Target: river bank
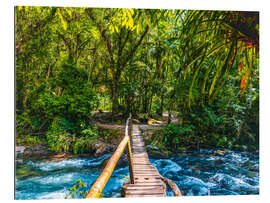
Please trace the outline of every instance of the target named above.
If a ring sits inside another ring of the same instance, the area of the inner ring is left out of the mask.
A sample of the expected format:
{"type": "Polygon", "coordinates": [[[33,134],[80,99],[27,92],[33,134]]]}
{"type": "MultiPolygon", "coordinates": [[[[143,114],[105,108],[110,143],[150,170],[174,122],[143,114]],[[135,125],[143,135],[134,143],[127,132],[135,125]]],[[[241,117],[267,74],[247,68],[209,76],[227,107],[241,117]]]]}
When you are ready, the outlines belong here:
{"type": "MultiPolygon", "coordinates": [[[[172,150],[171,148],[162,146],[162,147],[157,146],[153,144],[153,140],[157,137],[156,133],[162,133],[159,131],[166,127],[167,123],[165,122],[153,122],[152,120],[151,124],[140,124],[139,128],[143,134],[147,152],[148,152],[151,157],[156,158],[169,158],[176,154],[190,153],[194,151],[199,150],[199,148],[192,150],[188,150],[184,147],[177,150],[172,150]]],[[[124,125],[116,125],[106,124],[95,122],[95,125],[104,130],[113,130],[115,134],[119,135],[112,140],[108,139],[107,141],[101,140],[96,141],[89,146],[90,148],[85,151],[91,151],[91,153],[83,153],[78,155],[85,157],[98,157],[103,155],[107,153],[113,153],[117,147],[124,135],[124,125]]],[[[20,146],[15,146],[15,155],[16,159],[27,158],[35,158],[50,157],[53,159],[61,159],[79,156],[71,151],[65,151],[57,152],[49,150],[48,144],[43,145],[37,144],[38,145],[20,146]]],[[[220,148],[213,147],[211,148],[201,148],[204,149],[209,149],[207,150],[215,149],[219,155],[223,155],[228,152],[231,152],[232,149],[220,148]]],[[[177,123],[179,121],[174,118],[173,123],[177,123]]],[[[254,150],[251,152],[259,153],[259,150],[254,150]]],[[[237,151],[243,152],[247,150],[239,150],[233,149],[237,151]]]]}

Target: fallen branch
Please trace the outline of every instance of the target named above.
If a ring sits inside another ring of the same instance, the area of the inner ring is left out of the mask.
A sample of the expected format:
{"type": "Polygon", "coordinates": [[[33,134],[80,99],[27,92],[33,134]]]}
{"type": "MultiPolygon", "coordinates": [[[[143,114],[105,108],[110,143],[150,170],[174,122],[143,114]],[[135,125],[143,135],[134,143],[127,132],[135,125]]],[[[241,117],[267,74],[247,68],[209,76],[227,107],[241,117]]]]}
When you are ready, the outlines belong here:
{"type": "Polygon", "coordinates": [[[159,174],[160,177],[164,183],[170,187],[173,192],[175,196],[182,196],[181,192],[177,185],[171,180],[167,178],[162,176],[162,175],[159,174]]]}
{"type": "Polygon", "coordinates": [[[182,196],[181,193],[180,189],[178,187],[174,182],[167,178],[160,175],[161,178],[163,182],[171,188],[175,196],[182,196]]]}

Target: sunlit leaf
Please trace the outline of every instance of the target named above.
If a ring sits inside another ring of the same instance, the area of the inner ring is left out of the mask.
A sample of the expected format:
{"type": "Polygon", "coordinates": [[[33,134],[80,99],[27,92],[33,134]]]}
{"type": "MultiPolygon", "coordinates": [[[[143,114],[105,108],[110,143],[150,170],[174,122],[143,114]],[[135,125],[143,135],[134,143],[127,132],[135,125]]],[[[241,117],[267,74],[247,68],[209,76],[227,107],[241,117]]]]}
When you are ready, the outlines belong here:
{"type": "Polygon", "coordinates": [[[90,31],[93,36],[96,40],[99,40],[100,38],[100,34],[96,27],[91,27],[90,31]]]}
{"type": "Polygon", "coordinates": [[[242,62],[240,62],[238,66],[238,68],[239,74],[241,72],[242,68],[242,62]]]}
{"type": "Polygon", "coordinates": [[[136,27],[136,32],[138,35],[140,31],[140,27],[139,23],[136,27]]]}
{"type": "Polygon", "coordinates": [[[246,85],[246,80],[248,76],[248,73],[247,73],[242,77],[241,82],[241,96],[243,93],[243,91],[246,85]]]}
{"type": "Polygon", "coordinates": [[[62,26],[64,30],[67,30],[67,23],[64,19],[59,9],[57,11],[57,15],[59,18],[61,22],[62,26]]]}
{"type": "Polygon", "coordinates": [[[113,25],[109,25],[109,28],[112,33],[114,32],[114,26],[113,25]]]}
{"type": "Polygon", "coordinates": [[[71,19],[72,17],[72,11],[68,8],[66,8],[66,10],[68,14],[70,17],[71,19]]]}
{"type": "Polygon", "coordinates": [[[41,8],[42,7],[39,6],[35,7],[38,13],[41,13],[41,8]]]}
{"type": "Polygon", "coordinates": [[[132,8],[128,9],[130,10],[131,15],[134,15],[134,9],[132,8]]]}
{"type": "Polygon", "coordinates": [[[114,26],[115,31],[118,33],[119,33],[118,27],[116,26],[114,26]]]}
{"type": "Polygon", "coordinates": [[[194,84],[195,81],[199,72],[200,68],[197,68],[197,69],[194,76],[192,80],[192,84],[190,85],[189,92],[189,104],[188,102],[189,106],[190,107],[191,107],[192,93],[192,91],[194,84]]]}

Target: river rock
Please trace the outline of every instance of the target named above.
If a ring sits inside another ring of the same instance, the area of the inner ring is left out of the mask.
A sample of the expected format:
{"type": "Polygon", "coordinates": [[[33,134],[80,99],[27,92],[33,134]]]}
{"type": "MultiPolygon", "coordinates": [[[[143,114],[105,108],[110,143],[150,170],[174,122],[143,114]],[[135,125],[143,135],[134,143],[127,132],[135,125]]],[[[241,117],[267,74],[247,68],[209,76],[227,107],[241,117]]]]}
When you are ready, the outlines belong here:
{"type": "Polygon", "coordinates": [[[148,145],[147,144],[146,149],[149,155],[150,156],[154,158],[160,159],[165,158],[169,158],[173,153],[169,151],[162,151],[159,149],[150,145],[148,145]]]}
{"type": "Polygon", "coordinates": [[[23,153],[25,149],[25,147],[23,146],[16,146],[15,149],[17,153],[23,153]]]}
{"type": "Polygon", "coordinates": [[[16,159],[16,161],[15,159],[16,163],[22,164],[23,162],[23,160],[21,159],[16,159]]]}
{"type": "Polygon", "coordinates": [[[107,153],[113,152],[115,148],[115,145],[102,142],[103,141],[98,141],[100,142],[96,142],[94,145],[95,152],[95,156],[99,156],[104,154],[107,153]]]}
{"type": "Polygon", "coordinates": [[[140,124],[140,121],[137,119],[132,119],[133,124],[140,124]]]}
{"type": "Polygon", "coordinates": [[[221,155],[221,156],[225,155],[226,151],[224,150],[218,150],[215,152],[217,155],[221,155]]]}
{"type": "Polygon", "coordinates": [[[32,157],[39,157],[51,155],[54,155],[55,153],[51,151],[46,150],[46,147],[42,146],[36,146],[30,149],[25,148],[27,147],[21,146],[16,146],[16,158],[32,157]]]}
{"type": "Polygon", "coordinates": [[[17,158],[18,154],[19,156],[24,153],[25,147],[23,146],[16,146],[15,149],[15,155],[17,158]]]}

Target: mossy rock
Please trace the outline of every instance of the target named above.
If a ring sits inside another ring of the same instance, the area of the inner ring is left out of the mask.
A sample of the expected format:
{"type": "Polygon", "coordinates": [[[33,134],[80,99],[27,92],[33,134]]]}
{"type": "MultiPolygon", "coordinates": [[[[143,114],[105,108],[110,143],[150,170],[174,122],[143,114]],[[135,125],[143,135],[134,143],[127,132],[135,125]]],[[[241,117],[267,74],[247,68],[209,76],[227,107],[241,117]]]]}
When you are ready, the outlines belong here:
{"type": "Polygon", "coordinates": [[[39,176],[41,175],[37,172],[33,171],[29,171],[30,169],[29,167],[25,166],[21,168],[16,171],[16,175],[18,179],[27,179],[25,178],[39,176]]]}
{"type": "Polygon", "coordinates": [[[173,156],[173,152],[172,152],[168,150],[164,151],[165,150],[156,149],[149,145],[146,148],[149,155],[150,156],[154,158],[169,158],[172,154],[173,156]]]}
{"type": "Polygon", "coordinates": [[[216,153],[218,155],[222,155],[222,156],[227,152],[224,150],[217,150],[216,153]]]}
{"type": "Polygon", "coordinates": [[[150,119],[149,118],[147,122],[148,124],[149,125],[160,123],[156,120],[151,118],[150,119]]]}
{"type": "Polygon", "coordinates": [[[140,124],[140,121],[136,119],[132,119],[132,123],[135,124],[140,124]]]}

